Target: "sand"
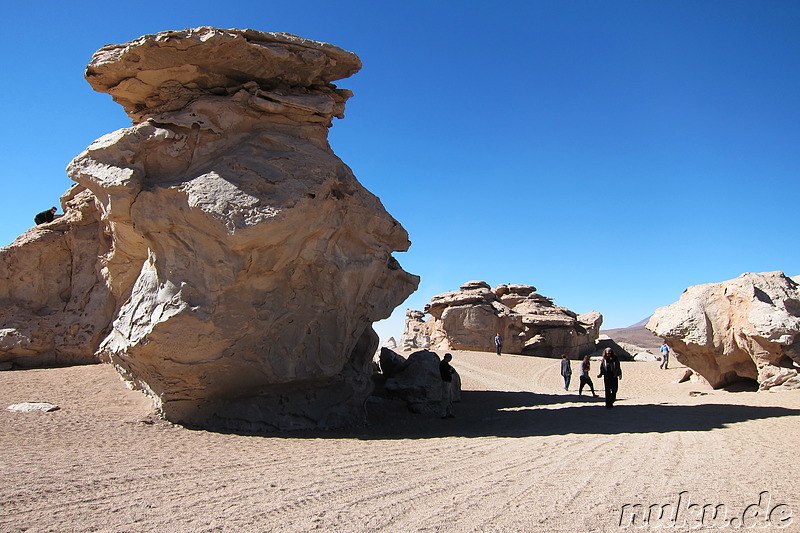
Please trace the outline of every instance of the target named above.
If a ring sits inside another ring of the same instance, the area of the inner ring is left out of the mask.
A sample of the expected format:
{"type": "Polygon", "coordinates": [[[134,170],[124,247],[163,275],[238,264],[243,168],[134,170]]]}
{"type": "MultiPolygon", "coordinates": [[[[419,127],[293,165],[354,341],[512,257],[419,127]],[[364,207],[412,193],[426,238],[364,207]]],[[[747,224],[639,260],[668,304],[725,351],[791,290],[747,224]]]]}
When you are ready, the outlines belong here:
{"type": "Polygon", "coordinates": [[[319,531],[507,531],[586,532],[662,530],[686,531],[701,524],[696,505],[724,505],[719,516],[702,518],[703,532],[770,521],[770,530],[800,531],[800,484],[794,451],[800,431],[800,392],[727,392],[692,383],[674,384],[684,367],[661,371],[656,363],[624,363],[617,407],[606,411],[601,400],[577,396],[577,362],[571,391],[563,391],[558,360],[455,351],[453,364],[463,379],[463,401],[454,405],[454,420],[406,413],[389,402],[369,401],[370,426],[345,431],[292,433],[256,436],[196,431],[151,419],[149,400],[125,388],[112,368],[106,365],[0,372],[0,531],[204,532],[319,531]],[[56,412],[10,413],[5,406],[26,401],[47,401],[61,406],[56,412]]]}

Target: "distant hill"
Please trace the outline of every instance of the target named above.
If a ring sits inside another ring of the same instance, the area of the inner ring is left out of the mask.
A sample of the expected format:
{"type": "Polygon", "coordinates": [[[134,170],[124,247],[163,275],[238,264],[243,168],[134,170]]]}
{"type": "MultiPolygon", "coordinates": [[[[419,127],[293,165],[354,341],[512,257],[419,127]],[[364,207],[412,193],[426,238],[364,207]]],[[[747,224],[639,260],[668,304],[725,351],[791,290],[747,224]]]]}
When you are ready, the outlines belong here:
{"type": "Polygon", "coordinates": [[[646,324],[650,317],[647,317],[632,325],[627,328],[620,328],[623,329],[641,327],[645,325],[646,324]]]}
{"type": "Polygon", "coordinates": [[[623,328],[604,330],[599,332],[606,335],[615,341],[629,343],[639,346],[648,350],[656,355],[663,341],[661,337],[655,336],[648,330],[644,327],[649,317],[627,328],[623,328]]]}

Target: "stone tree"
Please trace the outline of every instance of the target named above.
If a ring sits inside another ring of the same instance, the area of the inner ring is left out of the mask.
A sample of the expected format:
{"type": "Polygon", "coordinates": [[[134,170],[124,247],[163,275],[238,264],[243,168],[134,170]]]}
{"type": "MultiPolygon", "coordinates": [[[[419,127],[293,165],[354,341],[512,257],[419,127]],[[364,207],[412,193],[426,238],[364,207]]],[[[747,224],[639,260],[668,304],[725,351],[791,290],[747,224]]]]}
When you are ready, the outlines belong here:
{"type": "Polygon", "coordinates": [[[134,125],[99,138],[69,164],[68,175],[92,196],[104,239],[92,265],[107,291],[114,312],[95,354],[112,363],[132,386],[148,393],[167,420],[194,425],[249,430],[339,426],[359,422],[363,416],[363,403],[371,389],[371,358],[378,344],[371,323],[387,317],[416,287],[420,279],[403,271],[391,253],[410,246],[407,233],[332,151],[326,138],[334,117],[342,118],[349,92],[331,83],[359,71],[359,57],[337,47],[287,34],[205,27],[147,35],[125,44],[105,46],[96,52],[86,70],[86,78],[95,90],[108,93],[125,108],[134,125]]]}

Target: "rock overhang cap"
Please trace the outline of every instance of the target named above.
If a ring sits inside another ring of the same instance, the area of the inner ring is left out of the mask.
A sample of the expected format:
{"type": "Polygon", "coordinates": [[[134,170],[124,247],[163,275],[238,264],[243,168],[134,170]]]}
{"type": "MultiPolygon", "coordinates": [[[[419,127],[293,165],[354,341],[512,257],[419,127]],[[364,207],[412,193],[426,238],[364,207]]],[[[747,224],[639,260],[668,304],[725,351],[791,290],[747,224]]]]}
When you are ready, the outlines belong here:
{"type": "Polygon", "coordinates": [[[307,39],[287,33],[271,33],[248,29],[222,29],[206,26],[146,35],[123,44],[107,45],[95,52],[85,72],[85,77],[94,90],[111,94],[130,114],[138,110],[156,107],[169,101],[173,92],[169,88],[177,85],[194,90],[207,91],[213,94],[224,94],[249,82],[255,82],[264,88],[303,88],[322,85],[351,76],[360,70],[362,64],[357,55],[333,45],[307,39]]]}

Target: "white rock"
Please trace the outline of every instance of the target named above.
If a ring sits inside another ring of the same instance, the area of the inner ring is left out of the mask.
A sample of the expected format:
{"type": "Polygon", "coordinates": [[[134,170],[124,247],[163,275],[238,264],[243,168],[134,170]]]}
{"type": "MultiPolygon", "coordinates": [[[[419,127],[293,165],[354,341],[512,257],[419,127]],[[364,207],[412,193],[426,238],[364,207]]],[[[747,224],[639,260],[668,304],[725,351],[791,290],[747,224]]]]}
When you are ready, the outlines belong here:
{"type": "Polygon", "coordinates": [[[14,404],[7,407],[8,411],[29,412],[37,411],[50,412],[60,409],[57,405],[45,402],[22,402],[24,403],[14,404]]]}

